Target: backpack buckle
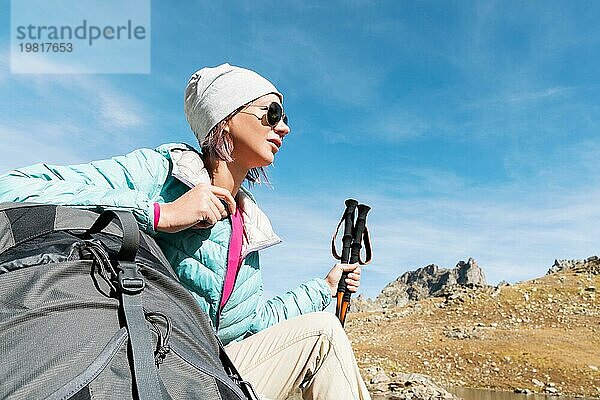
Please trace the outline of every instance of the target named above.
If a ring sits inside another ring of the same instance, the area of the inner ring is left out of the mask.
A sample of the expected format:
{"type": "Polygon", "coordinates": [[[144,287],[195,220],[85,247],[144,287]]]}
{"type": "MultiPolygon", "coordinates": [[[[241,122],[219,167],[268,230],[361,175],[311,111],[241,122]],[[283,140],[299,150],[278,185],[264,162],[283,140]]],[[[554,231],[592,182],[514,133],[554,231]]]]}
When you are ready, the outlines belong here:
{"type": "Polygon", "coordinates": [[[131,295],[138,294],[142,292],[145,287],[145,280],[143,276],[139,273],[139,267],[133,262],[119,262],[118,266],[119,270],[117,280],[119,289],[124,293],[131,295]]]}

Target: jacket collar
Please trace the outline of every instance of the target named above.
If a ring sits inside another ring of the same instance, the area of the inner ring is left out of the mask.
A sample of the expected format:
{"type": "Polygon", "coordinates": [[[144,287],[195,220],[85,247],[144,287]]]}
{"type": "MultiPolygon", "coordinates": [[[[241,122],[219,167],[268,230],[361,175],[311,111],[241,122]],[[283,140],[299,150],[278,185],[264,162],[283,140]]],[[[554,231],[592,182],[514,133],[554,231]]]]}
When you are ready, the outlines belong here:
{"type": "MultiPolygon", "coordinates": [[[[236,196],[236,200],[242,212],[243,220],[244,235],[242,245],[242,259],[247,256],[250,252],[261,250],[272,246],[281,243],[281,239],[276,235],[268,218],[264,212],[258,207],[252,195],[247,189],[241,187],[236,196]]],[[[193,147],[183,144],[166,145],[166,147],[172,163],[172,176],[191,188],[201,183],[211,183],[210,177],[205,167],[200,155],[193,147]]]]}
{"type": "Polygon", "coordinates": [[[276,235],[266,214],[258,207],[249,191],[244,188],[240,188],[236,197],[237,202],[241,209],[243,217],[244,227],[244,239],[242,245],[242,252],[241,259],[245,258],[251,251],[258,251],[277,244],[281,243],[282,240],[276,235]]]}

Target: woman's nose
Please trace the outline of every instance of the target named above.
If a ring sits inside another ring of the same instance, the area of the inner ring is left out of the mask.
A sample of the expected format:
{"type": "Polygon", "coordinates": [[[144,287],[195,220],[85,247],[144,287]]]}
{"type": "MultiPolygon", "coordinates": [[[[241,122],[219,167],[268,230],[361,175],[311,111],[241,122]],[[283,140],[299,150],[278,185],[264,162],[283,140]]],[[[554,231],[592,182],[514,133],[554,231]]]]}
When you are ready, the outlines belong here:
{"type": "Polygon", "coordinates": [[[274,128],[275,133],[276,133],[282,138],[287,135],[290,131],[290,129],[288,125],[283,122],[283,119],[279,121],[279,122],[274,128]]]}

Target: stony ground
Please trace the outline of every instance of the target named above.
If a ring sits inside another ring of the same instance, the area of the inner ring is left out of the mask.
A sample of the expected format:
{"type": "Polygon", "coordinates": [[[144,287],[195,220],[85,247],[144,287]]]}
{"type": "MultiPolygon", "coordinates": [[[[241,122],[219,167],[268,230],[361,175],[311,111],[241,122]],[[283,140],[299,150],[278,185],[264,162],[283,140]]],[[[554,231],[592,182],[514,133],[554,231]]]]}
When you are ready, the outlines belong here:
{"type": "Polygon", "coordinates": [[[431,376],[437,383],[483,388],[491,388],[507,390],[524,389],[539,392],[600,397],[600,293],[600,274],[563,272],[510,286],[481,289],[465,289],[446,298],[432,298],[402,307],[379,312],[351,314],[345,326],[355,350],[359,364],[369,381],[377,368],[392,376],[401,373],[417,373],[431,376]]]}

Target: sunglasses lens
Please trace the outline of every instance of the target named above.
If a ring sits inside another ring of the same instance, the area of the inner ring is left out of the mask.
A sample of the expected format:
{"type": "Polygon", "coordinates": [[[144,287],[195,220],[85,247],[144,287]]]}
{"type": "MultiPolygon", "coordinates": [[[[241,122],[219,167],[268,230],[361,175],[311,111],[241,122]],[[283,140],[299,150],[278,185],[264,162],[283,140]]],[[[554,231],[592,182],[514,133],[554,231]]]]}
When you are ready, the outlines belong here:
{"type": "Polygon", "coordinates": [[[270,104],[270,105],[267,112],[267,122],[268,122],[270,126],[276,126],[282,118],[282,115],[283,111],[281,107],[278,103],[274,102],[270,104]]]}
{"type": "Polygon", "coordinates": [[[283,120],[283,122],[286,124],[284,125],[289,125],[288,123],[288,119],[287,115],[284,115],[283,120]]]}

